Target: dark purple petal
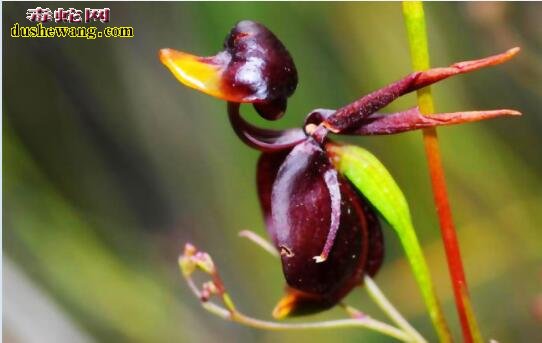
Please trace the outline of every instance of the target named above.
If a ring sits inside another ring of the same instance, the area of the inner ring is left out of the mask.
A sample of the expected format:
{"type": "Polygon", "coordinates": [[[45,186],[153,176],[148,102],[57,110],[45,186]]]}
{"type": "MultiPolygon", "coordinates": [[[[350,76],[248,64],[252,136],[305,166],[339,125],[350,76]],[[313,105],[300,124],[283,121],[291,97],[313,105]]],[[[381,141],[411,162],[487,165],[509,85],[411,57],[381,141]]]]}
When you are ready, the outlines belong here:
{"type": "Polygon", "coordinates": [[[239,108],[240,104],[229,102],[228,105],[228,112],[231,125],[234,130],[240,139],[248,145],[263,152],[273,152],[288,149],[290,149],[307,138],[306,133],[301,129],[273,130],[265,129],[254,126],[243,119],[239,112],[239,108]]]}
{"type": "Polygon", "coordinates": [[[359,198],[348,183],[339,178],[340,193],[345,195],[340,204],[340,223],[331,253],[325,262],[316,263],[313,257],[320,254],[329,234],[332,219],[332,201],[325,175],[332,168],[326,154],[313,139],[309,139],[295,147],[284,161],[278,172],[272,191],[271,202],[273,240],[281,253],[284,274],[289,285],[297,290],[319,296],[321,301],[333,305],[353,287],[360,282],[367,255],[368,240],[367,227],[364,211],[359,198]]]}
{"type": "MultiPolygon", "coordinates": [[[[342,216],[337,238],[329,260],[316,266],[328,265],[326,270],[320,269],[317,273],[332,278],[328,281],[331,285],[329,292],[318,293],[290,284],[286,289],[286,294],[275,308],[273,315],[278,318],[314,313],[330,308],[342,300],[353,288],[361,283],[363,274],[375,275],[383,261],[383,236],[375,212],[354,189],[347,180],[340,178],[340,187],[343,201],[341,205],[342,216]],[[331,272],[337,269],[344,271],[344,266],[350,264],[356,259],[358,263],[355,269],[346,269],[350,273],[337,275],[331,272]],[[358,247],[358,242],[361,237],[361,252],[352,250],[358,247]],[[364,229],[368,229],[367,236],[364,229]]],[[[314,273],[314,270],[303,270],[314,266],[306,255],[305,260],[297,259],[291,251],[288,259],[283,258],[283,268],[288,281],[289,273],[296,269],[289,266],[289,272],[285,263],[301,266],[296,274],[290,274],[292,279],[305,277],[305,273],[314,273]]]]}
{"type": "Polygon", "coordinates": [[[286,108],[286,99],[294,93],[298,80],[296,67],[288,51],[276,36],[264,26],[254,21],[245,20],[236,24],[227,37],[224,44],[226,50],[216,56],[220,60],[227,61],[227,67],[222,76],[222,88],[225,93],[236,94],[241,101],[255,103],[255,108],[264,118],[272,120],[278,119],[284,112],[286,108]],[[229,58],[222,58],[221,54],[225,55],[229,58]]]}
{"type": "Polygon", "coordinates": [[[475,111],[432,114],[428,116],[422,115],[417,107],[403,112],[388,114],[374,114],[364,120],[357,129],[344,132],[344,134],[365,135],[382,135],[393,134],[430,127],[449,125],[472,122],[499,117],[521,115],[517,111],[506,109],[483,111],[475,111]]]}
{"type": "Polygon", "coordinates": [[[257,177],[258,192],[268,232],[281,255],[284,274],[288,284],[287,294],[279,303],[274,312],[275,316],[280,317],[317,312],[332,307],[348,294],[352,288],[360,284],[364,273],[374,275],[382,264],[384,250],[383,237],[377,217],[373,209],[346,179],[334,173],[326,154],[312,138],[308,139],[290,151],[262,154],[258,162],[257,177]],[[339,221],[333,245],[327,260],[322,263],[315,263],[314,255],[320,253],[329,239],[331,223],[334,215],[339,221]],[[340,194],[339,211],[335,215],[330,194],[338,190],[340,194]]]}
{"type": "Polygon", "coordinates": [[[225,51],[232,59],[227,59],[228,65],[223,77],[224,86],[229,88],[233,92],[240,92],[246,100],[259,101],[268,101],[276,99],[289,97],[294,91],[297,85],[297,72],[292,58],[280,40],[268,29],[262,24],[248,20],[243,20],[236,24],[226,38],[224,43],[225,51]]]}

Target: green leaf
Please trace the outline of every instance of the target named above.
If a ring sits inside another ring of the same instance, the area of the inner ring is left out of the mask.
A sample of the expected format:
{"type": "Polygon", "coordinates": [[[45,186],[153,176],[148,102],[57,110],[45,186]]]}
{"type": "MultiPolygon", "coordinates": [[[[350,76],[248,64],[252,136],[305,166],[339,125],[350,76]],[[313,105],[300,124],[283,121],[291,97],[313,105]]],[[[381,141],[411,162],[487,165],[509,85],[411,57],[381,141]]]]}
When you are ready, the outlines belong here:
{"type": "MultiPolygon", "coordinates": [[[[335,166],[367,199],[397,233],[414,273],[415,278],[420,288],[431,317],[435,323],[438,331],[444,330],[446,326],[440,305],[436,296],[427,264],[413,226],[407,201],[398,185],[385,167],[372,153],[358,146],[346,145],[330,145],[326,148],[332,156],[335,166]]],[[[439,336],[442,336],[443,332],[439,332],[439,336]]]]}
{"type": "Polygon", "coordinates": [[[385,167],[372,153],[358,146],[345,145],[343,146],[333,146],[330,152],[339,158],[335,160],[336,166],[341,173],[345,175],[372,204],[380,213],[385,220],[397,231],[405,231],[408,226],[411,226],[411,218],[407,202],[401,190],[385,167]]]}

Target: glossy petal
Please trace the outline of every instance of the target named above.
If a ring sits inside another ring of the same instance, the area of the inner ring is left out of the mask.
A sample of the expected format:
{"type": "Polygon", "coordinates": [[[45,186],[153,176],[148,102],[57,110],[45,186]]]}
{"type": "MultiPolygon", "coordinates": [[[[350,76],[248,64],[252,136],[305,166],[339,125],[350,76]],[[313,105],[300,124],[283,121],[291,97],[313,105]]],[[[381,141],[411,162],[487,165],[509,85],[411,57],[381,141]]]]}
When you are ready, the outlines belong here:
{"type": "Polygon", "coordinates": [[[328,185],[322,172],[329,171],[327,158],[316,143],[310,139],[300,147],[296,147],[295,152],[285,151],[262,154],[258,162],[257,175],[258,192],[267,230],[277,248],[282,251],[283,270],[289,286],[286,290],[286,295],[275,308],[274,316],[278,318],[315,312],[330,308],[339,301],[354,287],[360,283],[363,274],[375,275],[382,263],[384,251],[383,237],[379,222],[373,208],[357,193],[348,181],[338,175],[338,185],[341,193],[340,222],[329,259],[322,263],[316,263],[313,258],[315,254],[320,253],[329,235],[332,208],[328,185]],[[284,215],[288,224],[281,227],[274,223],[272,210],[274,198],[275,217],[284,215]],[[277,194],[272,198],[272,193],[282,192],[283,188],[289,190],[282,201],[277,194]],[[282,168],[281,177],[276,178],[282,168]]]}
{"type": "Polygon", "coordinates": [[[334,305],[355,286],[360,283],[367,257],[368,243],[368,228],[362,200],[345,180],[339,178],[339,187],[341,196],[340,209],[340,222],[331,252],[326,262],[316,263],[313,257],[320,254],[329,234],[332,218],[332,201],[329,189],[325,179],[325,173],[332,169],[327,154],[310,138],[294,148],[285,160],[279,170],[272,189],[271,202],[271,211],[272,215],[270,232],[274,242],[281,253],[284,274],[289,286],[308,296],[316,296],[321,306],[325,308],[334,305]]]}
{"type": "Polygon", "coordinates": [[[277,99],[285,99],[293,93],[297,85],[297,71],[289,52],[275,35],[264,26],[253,21],[245,20],[238,23],[231,31],[225,42],[225,52],[232,56],[224,76],[224,86],[226,90],[236,93],[245,94],[244,99],[251,102],[265,102],[277,99]]]}

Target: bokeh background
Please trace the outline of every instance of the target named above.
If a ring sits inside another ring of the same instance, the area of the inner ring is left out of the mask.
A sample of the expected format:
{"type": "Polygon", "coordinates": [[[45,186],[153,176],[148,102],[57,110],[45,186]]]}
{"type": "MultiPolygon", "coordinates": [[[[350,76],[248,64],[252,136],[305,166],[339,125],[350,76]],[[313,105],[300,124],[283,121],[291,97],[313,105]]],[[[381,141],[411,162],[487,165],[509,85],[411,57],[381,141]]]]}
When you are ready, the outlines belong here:
{"type": "MultiPolygon", "coordinates": [[[[103,3],[2,3],[3,14],[3,292],[3,337],[5,342],[299,342],[386,342],[387,338],[361,329],[294,332],[262,332],[222,321],[201,309],[178,273],[177,258],[187,240],[212,254],[239,309],[265,319],[282,293],[283,282],[279,264],[256,247],[236,235],[243,228],[265,233],[253,181],[258,153],[242,145],[229,126],[224,103],[181,86],[157,59],[158,48],[169,47],[209,56],[218,51],[227,32],[238,20],[251,19],[264,23],[285,43],[296,61],[301,80],[284,119],[270,124],[247,112],[250,121],[271,127],[297,126],[313,107],[336,108],[411,71],[400,3],[103,3]],[[27,26],[26,9],[38,7],[111,7],[111,26],[134,26],[136,36],[131,39],[25,39],[9,37],[9,28],[16,22],[27,26]]],[[[520,45],[522,54],[506,65],[451,79],[432,87],[439,112],[475,109],[514,108],[525,113],[520,119],[503,119],[439,129],[450,194],[475,308],[485,336],[504,342],[542,342],[542,64],[542,3],[427,3],[426,7],[432,64],[438,66],[489,55],[520,45]]],[[[420,132],[391,136],[348,139],[373,151],[388,167],[405,192],[444,307],[456,336],[459,329],[432,200],[420,132]]],[[[384,267],[376,279],[390,299],[432,342],[436,338],[400,246],[392,231],[385,227],[387,254],[384,267]]],[[[347,301],[378,318],[385,319],[361,289],[351,294],[347,301]]],[[[413,107],[416,97],[409,95],[389,106],[389,111],[413,107]]],[[[337,309],[304,320],[344,317],[337,309]]]]}

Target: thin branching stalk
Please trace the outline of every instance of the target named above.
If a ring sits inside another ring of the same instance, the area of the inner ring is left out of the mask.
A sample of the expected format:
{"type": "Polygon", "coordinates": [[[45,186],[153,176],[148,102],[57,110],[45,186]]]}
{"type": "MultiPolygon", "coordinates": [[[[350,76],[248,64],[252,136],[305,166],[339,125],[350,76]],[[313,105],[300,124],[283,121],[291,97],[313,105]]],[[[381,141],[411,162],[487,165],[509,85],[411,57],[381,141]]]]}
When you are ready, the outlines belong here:
{"type": "Polygon", "coordinates": [[[426,342],[426,341],[415,328],[410,325],[410,324],[398,311],[385,296],[377,285],[372,278],[367,275],[364,278],[364,284],[367,291],[372,300],[378,305],[399,328],[406,332],[418,342],[426,342]]]}
{"type": "MultiPolygon", "coordinates": [[[[376,320],[356,309],[349,306],[345,308],[351,318],[325,321],[302,323],[283,323],[258,319],[245,315],[236,308],[226,289],[210,256],[206,253],[199,251],[190,244],[186,244],[184,253],[179,257],[179,265],[181,272],[194,295],[199,299],[203,308],[220,318],[254,328],[269,330],[294,330],[352,328],[354,327],[371,329],[372,330],[404,342],[424,343],[409,333],[386,323],[376,320]],[[192,276],[198,270],[210,275],[211,281],[204,282],[201,288],[197,286],[192,276]],[[217,297],[222,304],[220,305],[210,300],[217,297]]],[[[243,235],[259,245],[266,241],[255,234],[243,235]]]]}
{"type": "Polygon", "coordinates": [[[249,230],[243,230],[238,233],[239,236],[248,239],[258,246],[260,247],[274,257],[279,258],[279,254],[278,252],[272,244],[264,238],[260,236],[254,232],[249,230]]]}
{"type": "MultiPolygon", "coordinates": [[[[444,171],[442,165],[437,133],[435,128],[423,129],[423,140],[429,168],[434,199],[439,220],[442,237],[446,253],[447,261],[453,287],[455,300],[465,342],[482,342],[480,331],[472,309],[456,232],[448,199],[444,171]]],[[[429,69],[430,65],[423,5],[420,1],[409,2],[405,1],[402,6],[407,29],[413,68],[416,71],[429,69]]],[[[434,106],[430,87],[425,87],[417,92],[418,104],[421,112],[426,116],[434,112],[434,106]]]]}
{"type": "Polygon", "coordinates": [[[366,316],[362,318],[355,318],[313,322],[301,323],[283,323],[258,319],[245,315],[237,310],[232,312],[223,307],[211,302],[206,302],[201,304],[206,310],[226,320],[234,322],[254,328],[275,331],[320,329],[360,328],[366,328],[397,339],[404,342],[414,342],[408,334],[392,326],[366,316]]]}

